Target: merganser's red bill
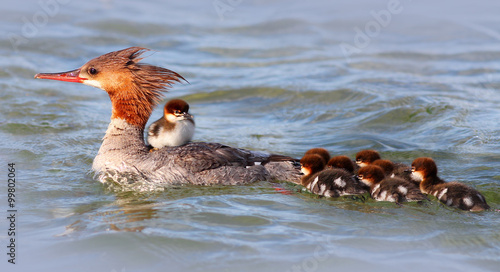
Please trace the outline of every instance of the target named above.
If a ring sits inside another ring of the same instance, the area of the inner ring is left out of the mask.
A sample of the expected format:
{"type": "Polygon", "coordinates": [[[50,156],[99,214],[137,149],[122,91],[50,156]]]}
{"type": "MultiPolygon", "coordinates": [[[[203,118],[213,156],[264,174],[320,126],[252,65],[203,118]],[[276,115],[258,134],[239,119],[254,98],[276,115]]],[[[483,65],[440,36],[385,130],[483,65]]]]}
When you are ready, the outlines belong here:
{"type": "Polygon", "coordinates": [[[88,78],[83,78],[79,76],[80,72],[80,69],[59,73],[39,73],[35,75],[35,78],[44,79],[58,80],[61,81],[72,82],[83,83],[88,78]]]}

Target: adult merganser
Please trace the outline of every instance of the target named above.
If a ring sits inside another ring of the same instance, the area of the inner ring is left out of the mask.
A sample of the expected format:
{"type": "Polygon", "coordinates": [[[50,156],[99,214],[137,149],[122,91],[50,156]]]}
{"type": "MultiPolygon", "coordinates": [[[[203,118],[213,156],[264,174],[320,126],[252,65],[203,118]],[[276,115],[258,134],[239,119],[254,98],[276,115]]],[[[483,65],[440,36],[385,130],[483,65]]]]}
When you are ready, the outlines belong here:
{"type": "Polygon", "coordinates": [[[164,109],[164,116],[150,125],[148,129],[148,136],[147,141],[155,150],[167,146],[179,146],[187,143],[192,139],[195,128],[193,117],[189,112],[189,104],[183,100],[179,99],[173,99],[166,103],[164,109]]]}
{"type": "Polygon", "coordinates": [[[336,197],[344,195],[353,195],[366,193],[367,189],[364,185],[354,178],[352,174],[342,169],[334,168],[336,169],[324,169],[325,167],[324,159],[319,154],[309,154],[304,156],[300,161],[301,165],[301,170],[304,174],[300,183],[311,192],[315,194],[327,197],[336,197]]]}
{"type": "Polygon", "coordinates": [[[436,164],[432,158],[422,157],[414,160],[412,164],[412,177],[420,182],[420,189],[423,193],[432,195],[438,198],[443,203],[449,206],[469,211],[482,211],[490,208],[483,195],[476,190],[464,184],[457,182],[450,182],[448,183],[441,179],[437,175],[437,168],[436,164]]]}
{"type": "Polygon", "coordinates": [[[159,101],[164,91],[174,83],[185,79],[180,75],[167,69],[139,62],[143,53],[149,49],[138,47],[132,47],[122,50],[108,53],[91,60],[76,70],[60,73],[36,74],[35,78],[49,79],[81,83],[99,88],[108,93],[112,104],[111,122],[104,137],[103,142],[93,163],[93,169],[102,182],[110,178],[116,181],[124,176],[135,180],[144,180],[152,183],[171,184],[195,184],[202,185],[225,184],[229,185],[253,182],[259,180],[283,180],[300,183],[300,170],[293,158],[235,148],[216,143],[192,142],[178,147],[166,147],[154,152],[150,152],[144,141],[144,129],[154,107],[159,101]]]}
{"type": "Polygon", "coordinates": [[[358,178],[364,183],[370,186],[370,193],[373,199],[380,201],[387,201],[399,203],[406,201],[421,201],[426,199],[425,195],[422,194],[417,186],[413,183],[403,179],[395,177],[385,177],[384,171],[381,167],[374,165],[369,165],[360,168],[358,172],[358,178]]]}

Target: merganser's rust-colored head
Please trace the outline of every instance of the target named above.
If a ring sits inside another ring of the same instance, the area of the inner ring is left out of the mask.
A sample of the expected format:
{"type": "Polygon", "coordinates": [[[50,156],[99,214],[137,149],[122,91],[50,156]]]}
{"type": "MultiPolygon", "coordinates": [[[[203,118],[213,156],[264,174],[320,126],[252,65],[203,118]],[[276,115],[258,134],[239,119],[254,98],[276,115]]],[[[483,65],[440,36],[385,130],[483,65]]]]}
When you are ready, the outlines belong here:
{"type": "Polygon", "coordinates": [[[35,78],[56,80],[81,83],[102,89],[109,94],[112,104],[112,114],[111,118],[120,118],[125,120],[130,124],[138,127],[144,129],[145,125],[151,114],[153,109],[159,102],[163,92],[174,83],[185,79],[177,73],[167,69],[143,63],[137,63],[144,58],[139,57],[150,49],[139,47],[130,47],[130,48],[108,53],[91,60],[78,69],[66,72],[58,73],[40,73],[35,75],[35,78]]]}

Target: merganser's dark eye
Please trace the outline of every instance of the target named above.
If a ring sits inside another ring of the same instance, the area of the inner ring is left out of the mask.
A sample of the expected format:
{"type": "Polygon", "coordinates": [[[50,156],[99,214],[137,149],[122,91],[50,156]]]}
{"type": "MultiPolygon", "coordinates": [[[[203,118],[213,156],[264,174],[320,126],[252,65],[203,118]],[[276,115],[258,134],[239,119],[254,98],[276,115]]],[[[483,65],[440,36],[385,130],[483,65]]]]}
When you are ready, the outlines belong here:
{"type": "Polygon", "coordinates": [[[92,75],[93,75],[97,74],[97,70],[95,68],[91,67],[90,69],[89,67],[88,73],[92,75]]]}

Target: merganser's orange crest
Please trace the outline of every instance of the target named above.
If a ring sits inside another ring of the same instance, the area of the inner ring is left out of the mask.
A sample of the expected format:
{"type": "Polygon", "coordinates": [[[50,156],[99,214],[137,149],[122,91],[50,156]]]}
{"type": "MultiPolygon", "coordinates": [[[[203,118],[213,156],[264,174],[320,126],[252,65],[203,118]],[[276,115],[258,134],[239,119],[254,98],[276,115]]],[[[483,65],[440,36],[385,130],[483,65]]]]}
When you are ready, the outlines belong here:
{"type": "Polygon", "coordinates": [[[163,92],[167,90],[173,83],[185,80],[181,75],[168,69],[138,62],[144,58],[139,57],[150,49],[139,47],[130,47],[130,48],[108,53],[91,60],[78,69],[66,73],[37,74],[34,78],[41,78],[81,83],[99,88],[104,90],[109,94],[113,107],[111,118],[119,118],[125,120],[131,124],[143,129],[153,109],[159,102],[163,92]]]}

